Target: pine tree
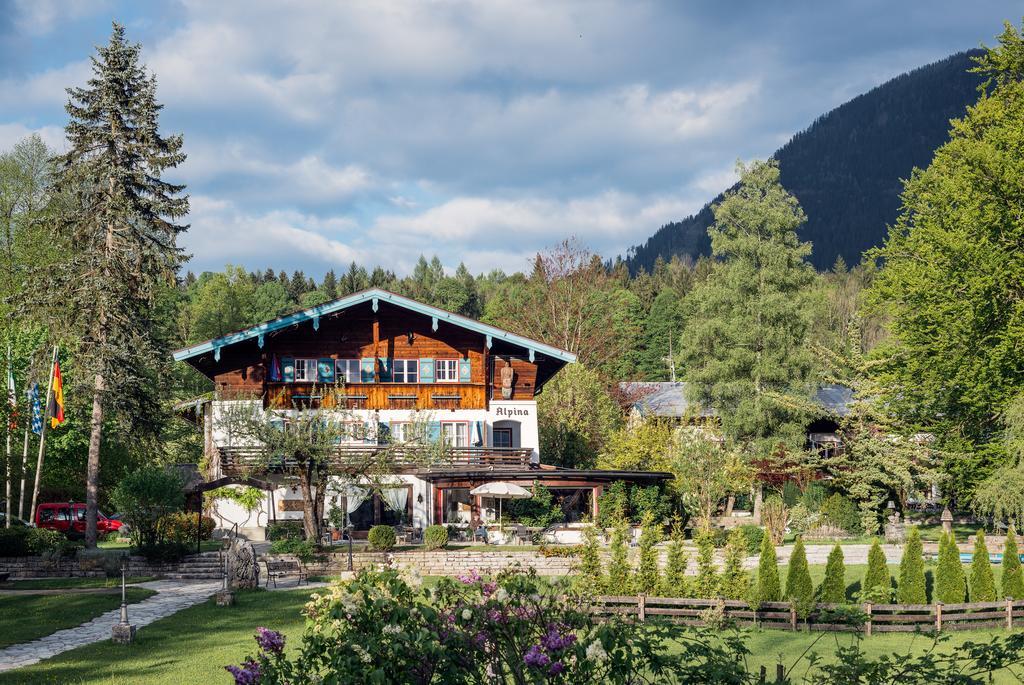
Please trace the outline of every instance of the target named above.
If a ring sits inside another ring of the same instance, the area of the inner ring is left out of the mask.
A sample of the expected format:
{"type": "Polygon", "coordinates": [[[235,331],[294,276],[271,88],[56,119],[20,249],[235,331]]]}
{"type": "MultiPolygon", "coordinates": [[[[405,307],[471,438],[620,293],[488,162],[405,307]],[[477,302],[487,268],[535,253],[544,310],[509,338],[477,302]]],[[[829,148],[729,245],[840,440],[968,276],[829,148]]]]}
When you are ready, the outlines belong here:
{"type": "Polygon", "coordinates": [[[1011,525],[1007,533],[1002,562],[1002,596],[1017,599],[1024,599],[1024,575],[1022,575],[1021,565],[1016,538],[1015,526],[1011,525]]]}
{"type": "Polygon", "coordinates": [[[863,601],[875,603],[888,603],[891,598],[891,577],[887,567],[885,555],[880,546],[879,541],[875,538],[869,551],[868,558],[868,567],[862,585],[861,594],[863,601]]]}
{"type": "Polygon", "coordinates": [[[669,597],[683,597],[689,595],[689,581],[686,575],[688,559],[681,540],[681,531],[675,531],[667,547],[666,565],[662,580],[662,588],[659,595],[669,597]]]}
{"type": "Polygon", "coordinates": [[[620,522],[614,526],[610,548],[610,556],[606,576],[606,585],[605,589],[609,592],[623,592],[630,587],[630,577],[631,569],[628,557],[627,539],[629,530],[626,522],[620,522]]]}
{"type": "Polygon", "coordinates": [[[655,546],[662,538],[661,531],[651,518],[646,518],[643,523],[643,529],[639,541],[639,554],[637,571],[635,579],[635,588],[638,593],[653,595],[658,589],[660,582],[660,572],[658,562],[658,551],[655,546]]]}
{"type": "Polygon", "coordinates": [[[963,603],[966,598],[966,580],[955,539],[952,535],[943,534],[940,539],[938,564],[937,568],[934,595],[935,601],[946,604],[963,603]]]}
{"type": "Polygon", "coordinates": [[[333,269],[329,269],[325,275],[322,284],[322,289],[330,301],[338,298],[338,286],[336,274],[333,269]]]}
{"type": "Polygon", "coordinates": [[[898,602],[902,604],[923,604],[927,602],[923,552],[923,548],[918,527],[913,525],[909,531],[900,564],[900,570],[897,591],[898,602]]]}
{"type": "Polygon", "coordinates": [[[846,604],[846,590],[844,556],[841,545],[835,544],[827,560],[824,579],[817,592],[820,601],[824,603],[837,604],[846,604]]]}
{"type": "Polygon", "coordinates": [[[594,526],[589,526],[583,530],[584,543],[581,549],[580,560],[577,576],[577,580],[584,591],[596,593],[601,591],[603,583],[599,544],[597,532],[594,526]]]}
{"type": "Polygon", "coordinates": [[[694,582],[694,595],[698,598],[710,599],[718,596],[720,581],[714,561],[714,550],[713,537],[710,531],[701,531],[697,536],[697,575],[694,582]]]}
{"type": "Polygon", "coordinates": [[[762,536],[756,591],[756,598],[758,602],[773,602],[780,601],[782,595],[776,553],[775,549],[770,536],[766,534],[762,536]]]}
{"type": "Polygon", "coordinates": [[[736,528],[729,535],[725,551],[725,557],[721,582],[721,593],[725,598],[740,600],[747,598],[750,587],[750,580],[749,573],[742,567],[747,553],[746,546],[746,538],[742,530],[736,528]]]}
{"type": "Polygon", "coordinates": [[[173,285],[184,256],[175,239],[187,227],[172,222],[188,214],[188,197],[181,194],[185,187],[162,180],[163,172],[183,162],[182,136],[161,136],[157,126],[161,107],[156,101],[156,82],[139,62],[141,46],[126,42],[123,26],[115,23],[108,44],[92,59],[92,75],[85,88],[69,88],[67,139],[70,150],[58,160],[58,188],[72,199],[66,220],[59,223],[58,238],[68,246],[67,258],[54,273],[54,292],[60,292],[61,314],[81,327],[77,363],[94,378],[86,479],[86,546],[95,547],[102,428],[111,408],[131,414],[133,426],[161,418],[159,388],[153,393],[152,370],[145,367],[166,358],[166,343],[157,339],[153,303],[160,289],[173,285]]]}
{"type": "Polygon", "coordinates": [[[970,574],[970,602],[992,602],[996,600],[996,591],[994,578],[983,530],[977,529],[970,574]]]}
{"type": "Polygon", "coordinates": [[[813,607],[814,595],[814,588],[810,575],[802,536],[798,536],[789,561],[784,598],[795,604],[798,614],[805,619],[813,607]]]}

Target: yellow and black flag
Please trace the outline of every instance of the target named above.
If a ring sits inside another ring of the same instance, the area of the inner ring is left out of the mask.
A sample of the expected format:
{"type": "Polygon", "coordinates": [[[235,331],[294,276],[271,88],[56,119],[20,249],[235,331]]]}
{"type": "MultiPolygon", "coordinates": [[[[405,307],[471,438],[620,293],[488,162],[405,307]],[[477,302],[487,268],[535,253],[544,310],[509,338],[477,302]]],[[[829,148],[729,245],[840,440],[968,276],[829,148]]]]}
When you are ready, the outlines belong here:
{"type": "Polygon", "coordinates": [[[55,428],[65,421],[64,412],[64,398],[62,378],[59,362],[56,358],[54,362],[52,391],[47,412],[50,417],[51,428],[55,428]]]}

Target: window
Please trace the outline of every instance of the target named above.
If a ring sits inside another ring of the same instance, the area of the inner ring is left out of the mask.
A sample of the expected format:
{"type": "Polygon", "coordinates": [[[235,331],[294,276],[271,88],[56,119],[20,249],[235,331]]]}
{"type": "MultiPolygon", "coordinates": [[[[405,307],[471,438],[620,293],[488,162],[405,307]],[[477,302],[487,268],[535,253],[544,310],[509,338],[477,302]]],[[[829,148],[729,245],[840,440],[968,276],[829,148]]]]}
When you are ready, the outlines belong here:
{"type": "Polygon", "coordinates": [[[513,447],[512,438],[512,428],[492,428],[492,446],[499,448],[509,448],[513,447]]]}
{"type": "Polygon", "coordinates": [[[418,360],[414,359],[393,359],[393,365],[392,380],[396,383],[418,383],[418,360]]]}
{"type": "Polygon", "coordinates": [[[446,382],[458,382],[459,378],[459,359],[439,359],[435,361],[435,379],[437,383],[446,382]]]}
{"type": "Polygon", "coordinates": [[[469,424],[465,422],[442,422],[441,426],[442,430],[442,436],[447,445],[454,447],[465,447],[469,444],[468,440],[469,424]]]}
{"type": "Polygon", "coordinates": [[[403,443],[410,440],[412,431],[411,428],[411,424],[407,422],[393,422],[389,424],[391,443],[403,443]]]}
{"type": "Polygon", "coordinates": [[[295,359],[295,382],[317,382],[317,359],[295,359]]]}
{"type": "Polygon", "coordinates": [[[443,523],[469,523],[472,518],[472,513],[474,498],[470,493],[468,488],[446,488],[441,491],[444,505],[443,510],[443,523]]]}
{"type": "Polygon", "coordinates": [[[339,382],[350,383],[361,383],[360,360],[356,359],[339,359],[335,361],[336,369],[336,377],[339,382]]]}

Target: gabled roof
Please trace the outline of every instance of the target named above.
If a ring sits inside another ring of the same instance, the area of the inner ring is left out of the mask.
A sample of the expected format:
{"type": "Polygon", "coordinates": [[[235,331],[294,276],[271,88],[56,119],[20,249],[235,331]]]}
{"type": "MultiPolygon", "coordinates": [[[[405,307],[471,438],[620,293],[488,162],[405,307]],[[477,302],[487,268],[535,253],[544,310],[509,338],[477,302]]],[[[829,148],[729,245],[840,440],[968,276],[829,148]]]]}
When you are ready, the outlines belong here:
{"type": "Polygon", "coordinates": [[[175,351],[172,357],[178,362],[213,352],[217,359],[221,348],[255,338],[262,341],[263,335],[307,321],[312,321],[315,329],[319,327],[319,318],[369,301],[376,312],[379,302],[383,301],[432,318],[435,331],[439,320],[485,335],[489,345],[492,340],[498,340],[527,349],[532,361],[535,352],[568,363],[576,362],[576,355],[566,351],[454,313],[401,296],[379,288],[371,288],[342,298],[297,312],[204,342],[175,351]]]}
{"type": "MultiPolygon", "coordinates": [[[[635,397],[632,405],[644,416],[651,416],[667,418],[681,418],[687,415],[690,405],[686,395],[687,382],[622,382],[619,388],[629,396],[635,397]]],[[[852,389],[838,384],[821,385],[817,390],[813,401],[829,415],[843,417],[850,413],[850,407],[854,400],[852,389]]],[[[700,411],[700,416],[705,418],[718,415],[714,408],[705,408],[700,411]]]]}

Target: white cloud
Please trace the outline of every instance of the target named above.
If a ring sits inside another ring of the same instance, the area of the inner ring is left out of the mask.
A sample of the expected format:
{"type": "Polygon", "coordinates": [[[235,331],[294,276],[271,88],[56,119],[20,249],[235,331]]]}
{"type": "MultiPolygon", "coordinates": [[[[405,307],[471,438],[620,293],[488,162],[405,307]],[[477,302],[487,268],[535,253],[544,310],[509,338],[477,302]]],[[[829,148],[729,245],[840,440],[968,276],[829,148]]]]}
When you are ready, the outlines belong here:
{"type": "Polygon", "coordinates": [[[65,152],[66,142],[63,129],[52,126],[45,126],[38,128],[31,128],[20,123],[10,123],[8,124],[0,124],[0,151],[8,150],[20,141],[34,133],[39,134],[46,145],[56,152],[65,152]]]}
{"type": "Polygon", "coordinates": [[[14,11],[15,23],[21,31],[35,35],[43,35],[53,30],[60,20],[75,19],[90,13],[105,9],[109,3],[104,0],[14,0],[14,11]]]}

